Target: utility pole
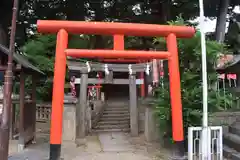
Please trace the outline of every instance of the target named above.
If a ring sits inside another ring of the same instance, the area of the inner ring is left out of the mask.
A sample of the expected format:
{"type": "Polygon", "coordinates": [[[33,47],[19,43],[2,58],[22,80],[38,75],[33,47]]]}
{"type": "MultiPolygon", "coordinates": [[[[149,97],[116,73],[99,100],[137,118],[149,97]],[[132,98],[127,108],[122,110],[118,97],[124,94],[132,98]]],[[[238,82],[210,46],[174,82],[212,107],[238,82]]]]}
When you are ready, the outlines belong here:
{"type": "Polygon", "coordinates": [[[0,160],[8,160],[9,139],[10,119],[11,115],[12,101],[12,88],[13,74],[12,70],[13,62],[13,55],[15,51],[15,41],[16,27],[16,23],[18,11],[18,0],[14,0],[13,9],[12,19],[11,30],[10,38],[9,51],[8,58],[7,69],[5,73],[4,82],[4,92],[3,107],[2,118],[0,124],[0,160]]]}

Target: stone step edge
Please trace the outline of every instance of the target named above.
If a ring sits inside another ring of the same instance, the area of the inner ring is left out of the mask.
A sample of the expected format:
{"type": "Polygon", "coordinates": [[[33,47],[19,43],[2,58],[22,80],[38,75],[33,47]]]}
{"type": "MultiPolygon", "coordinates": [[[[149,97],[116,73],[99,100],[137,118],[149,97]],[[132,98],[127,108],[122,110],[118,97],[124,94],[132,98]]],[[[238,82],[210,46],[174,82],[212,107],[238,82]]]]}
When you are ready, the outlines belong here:
{"type": "Polygon", "coordinates": [[[94,133],[99,132],[97,133],[102,132],[130,132],[130,129],[92,129],[92,133],[94,133]]]}
{"type": "Polygon", "coordinates": [[[130,117],[102,117],[101,116],[100,121],[119,121],[130,120],[130,117]]]}
{"type": "Polygon", "coordinates": [[[104,108],[104,110],[129,110],[131,108],[127,108],[117,107],[113,107],[111,108],[104,108]]]}
{"type": "Polygon", "coordinates": [[[93,128],[129,128],[130,126],[130,124],[116,125],[112,124],[114,125],[109,124],[105,124],[107,125],[98,125],[93,128]]]}
{"type": "Polygon", "coordinates": [[[103,112],[102,117],[115,116],[113,117],[126,116],[130,116],[130,114],[124,114],[126,113],[120,114],[104,114],[103,112]]]}
{"type": "Polygon", "coordinates": [[[240,151],[240,147],[236,147],[235,145],[239,145],[240,145],[240,136],[236,135],[237,134],[228,133],[226,134],[224,134],[223,137],[223,143],[226,145],[228,145],[228,147],[232,148],[237,151],[240,151]],[[229,146],[229,143],[234,145],[234,146],[229,146]]]}
{"type": "Polygon", "coordinates": [[[225,145],[223,145],[223,156],[228,159],[235,160],[240,160],[240,153],[233,149],[225,145]]]}
{"type": "Polygon", "coordinates": [[[130,113],[130,111],[128,110],[104,110],[103,113],[130,113]]]}
{"type": "Polygon", "coordinates": [[[130,123],[130,120],[123,120],[119,121],[99,121],[98,124],[121,124],[130,123]]]}
{"type": "Polygon", "coordinates": [[[240,129],[238,128],[236,127],[238,126],[229,126],[229,132],[233,134],[240,135],[240,129]]]}

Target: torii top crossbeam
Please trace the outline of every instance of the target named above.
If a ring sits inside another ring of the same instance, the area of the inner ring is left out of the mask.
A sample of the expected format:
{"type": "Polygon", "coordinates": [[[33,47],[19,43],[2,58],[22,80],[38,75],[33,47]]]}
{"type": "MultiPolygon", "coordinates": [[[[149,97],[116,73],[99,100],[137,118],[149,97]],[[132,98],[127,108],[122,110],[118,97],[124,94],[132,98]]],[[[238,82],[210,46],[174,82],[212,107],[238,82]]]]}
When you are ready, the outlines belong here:
{"type": "Polygon", "coordinates": [[[77,34],[94,34],[109,35],[113,35],[120,34],[118,35],[140,36],[163,36],[165,37],[172,33],[176,35],[176,37],[181,38],[190,38],[195,34],[195,30],[193,27],[183,26],[160,25],[150,24],[138,24],[138,25],[131,23],[123,23],[101,22],[96,22],[74,21],[65,21],[45,20],[41,20],[37,21],[37,27],[39,32],[42,33],[56,33],[60,30],[64,28],[68,33],[77,34]]]}

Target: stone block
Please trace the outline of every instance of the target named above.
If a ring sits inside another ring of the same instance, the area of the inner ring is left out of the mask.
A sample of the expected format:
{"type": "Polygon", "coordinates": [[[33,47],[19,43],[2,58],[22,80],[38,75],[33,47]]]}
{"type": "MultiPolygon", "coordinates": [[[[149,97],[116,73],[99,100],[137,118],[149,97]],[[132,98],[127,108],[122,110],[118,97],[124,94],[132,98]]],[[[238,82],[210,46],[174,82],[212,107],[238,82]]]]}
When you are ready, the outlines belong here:
{"type": "Polygon", "coordinates": [[[69,99],[64,101],[64,105],[63,120],[63,135],[62,139],[66,141],[75,141],[76,137],[76,124],[77,126],[76,119],[76,102],[72,100],[69,99]]]}

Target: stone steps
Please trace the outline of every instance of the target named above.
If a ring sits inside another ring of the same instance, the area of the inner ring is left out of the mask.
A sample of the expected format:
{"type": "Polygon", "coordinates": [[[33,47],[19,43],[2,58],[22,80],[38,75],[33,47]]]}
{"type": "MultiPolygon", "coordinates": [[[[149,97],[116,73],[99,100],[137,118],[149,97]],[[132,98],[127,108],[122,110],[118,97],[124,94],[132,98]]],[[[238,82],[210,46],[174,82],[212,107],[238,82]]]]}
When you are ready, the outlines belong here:
{"type": "Polygon", "coordinates": [[[236,125],[236,123],[232,125],[229,127],[229,132],[240,136],[240,124],[237,123],[236,125]]]}
{"type": "Polygon", "coordinates": [[[130,114],[128,113],[121,113],[107,114],[103,113],[102,117],[104,118],[107,117],[105,118],[116,117],[117,118],[118,117],[125,118],[126,117],[130,117],[130,114]]]}
{"type": "Polygon", "coordinates": [[[117,128],[119,129],[95,129],[95,127],[92,131],[92,133],[96,133],[109,132],[130,132],[130,128],[121,129],[117,128]]]}
{"type": "Polygon", "coordinates": [[[240,160],[240,123],[238,122],[236,122],[229,127],[229,132],[223,135],[223,142],[224,146],[223,147],[223,151],[224,157],[225,157],[232,160],[240,160]]]}
{"type": "Polygon", "coordinates": [[[223,154],[225,158],[233,160],[240,160],[240,153],[233,149],[228,147],[229,146],[223,145],[223,154]]]}
{"type": "Polygon", "coordinates": [[[105,125],[100,124],[96,126],[95,129],[123,129],[131,127],[128,125],[130,124],[103,124],[105,125]]]}
{"type": "Polygon", "coordinates": [[[111,112],[112,110],[112,112],[117,111],[129,111],[129,108],[127,107],[108,107],[103,111],[107,111],[111,112]]]}
{"type": "Polygon", "coordinates": [[[130,116],[126,117],[102,117],[101,116],[100,121],[122,121],[129,120],[130,122],[130,116]]]}
{"type": "Polygon", "coordinates": [[[228,133],[224,135],[223,138],[224,144],[239,152],[240,152],[240,137],[237,135],[230,133],[228,133]]]}
{"type": "Polygon", "coordinates": [[[129,124],[130,123],[129,119],[125,120],[121,120],[107,121],[99,121],[98,124],[101,125],[111,124],[112,125],[125,124],[129,124]]]}
{"type": "Polygon", "coordinates": [[[93,132],[129,132],[130,130],[130,118],[129,107],[124,104],[126,103],[116,103],[118,104],[110,103],[112,104],[108,104],[103,112],[102,116],[101,116],[99,121],[95,127],[93,128],[93,132]],[[121,104],[123,105],[118,105],[121,104]]]}
{"type": "Polygon", "coordinates": [[[118,100],[116,100],[110,101],[112,100],[108,101],[107,102],[108,106],[115,107],[124,106],[128,106],[129,105],[129,101],[127,100],[121,100],[121,102],[118,98],[118,100]]]}
{"type": "Polygon", "coordinates": [[[129,113],[129,110],[119,110],[121,111],[112,109],[110,110],[105,110],[103,114],[122,114],[129,113]]]}

